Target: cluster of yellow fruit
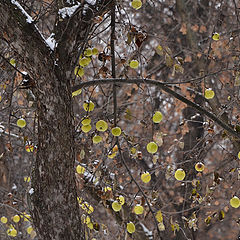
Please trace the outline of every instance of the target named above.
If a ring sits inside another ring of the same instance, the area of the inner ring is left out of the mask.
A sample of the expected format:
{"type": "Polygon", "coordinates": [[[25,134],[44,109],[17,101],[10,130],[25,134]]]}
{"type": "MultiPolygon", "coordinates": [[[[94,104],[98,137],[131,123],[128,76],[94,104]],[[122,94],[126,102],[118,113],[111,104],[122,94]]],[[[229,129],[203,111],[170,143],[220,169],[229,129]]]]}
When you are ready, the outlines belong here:
{"type": "MultiPolygon", "coordinates": [[[[81,122],[82,126],[81,129],[84,133],[88,133],[92,128],[91,124],[91,120],[89,117],[85,117],[81,122]]],[[[108,124],[107,122],[103,120],[99,120],[96,124],[96,130],[100,132],[105,132],[108,128],[108,124]]],[[[86,112],[90,112],[94,110],[95,105],[94,104],[91,100],[84,102],[83,107],[86,112]]],[[[120,127],[116,126],[117,127],[113,127],[111,130],[112,135],[117,137],[121,135],[122,131],[120,127]]],[[[98,144],[98,143],[102,142],[103,138],[99,135],[97,134],[93,136],[92,140],[94,144],[98,144]]]]}
{"type": "MultiPolygon", "coordinates": [[[[152,141],[153,142],[149,142],[147,145],[147,151],[152,154],[156,153],[158,151],[158,147],[157,143],[152,141]]],[[[163,116],[161,112],[160,111],[156,111],[153,116],[152,119],[153,122],[156,123],[156,124],[161,122],[163,118],[163,116]]]]}
{"type": "MultiPolygon", "coordinates": [[[[87,133],[92,129],[91,124],[91,119],[89,117],[85,117],[81,122],[82,126],[81,129],[84,133],[87,133]]],[[[94,110],[95,105],[94,104],[91,100],[86,100],[83,105],[83,107],[86,112],[90,112],[94,110]]]]}
{"type": "Polygon", "coordinates": [[[80,207],[84,210],[86,214],[88,214],[87,216],[84,214],[83,213],[81,217],[82,223],[86,224],[89,229],[93,229],[94,228],[94,224],[91,220],[90,214],[93,213],[94,209],[92,205],[91,206],[88,202],[84,201],[83,203],[83,199],[78,197],[77,196],[77,200],[78,202],[80,207]]]}
{"type": "Polygon", "coordinates": [[[84,202],[79,204],[82,209],[88,214],[89,214],[93,213],[94,209],[92,206],[92,204],[91,206],[88,202],[84,202]]]}
{"type": "Polygon", "coordinates": [[[112,209],[116,212],[120,211],[122,207],[122,204],[123,206],[125,202],[125,198],[121,195],[117,197],[117,200],[113,201],[112,205],[112,209]]]}
{"type": "MultiPolygon", "coordinates": [[[[185,178],[186,174],[184,170],[180,168],[176,170],[174,175],[176,180],[181,181],[185,178]]],[[[199,162],[195,164],[195,170],[199,172],[200,172],[204,171],[205,167],[203,163],[201,162],[199,162]]]]}
{"type": "MultiPolygon", "coordinates": [[[[24,221],[29,221],[30,219],[30,215],[29,215],[25,213],[22,214],[24,215],[19,216],[21,215],[15,215],[12,217],[12,221],[15,223],[19,223],[22,217],[24,221]]],[[[15,237],[16,237],[18,233],[14,226],[11,223],[8,227],[7,232],[8,236],[15,237]]],[[[8,220],[8,218],[4,216],[3,215],[0,219],[1,223],[6,224],[7,224],[8,220]]],[[[31,226],[30,225],[27,229],[27,233],[30,234],[32,234],[33,232],[33,231],[35,236],[36,234],[34,230],[32,229],[34,228],[31,226]]]]}
{"type": "Polygon", "coordinates": [[[84,67],[88,66],[91,61],[91,57],[94,55],[98,55],[98,53],[99,53],[97,48],[92,48],[94,49],[88,48],[84,51],[84,56],[80,56],[79,61],[79,66],[76,66],[74,70],[74,74],[78,77],[82,77],[84,74],[84,67]]]}

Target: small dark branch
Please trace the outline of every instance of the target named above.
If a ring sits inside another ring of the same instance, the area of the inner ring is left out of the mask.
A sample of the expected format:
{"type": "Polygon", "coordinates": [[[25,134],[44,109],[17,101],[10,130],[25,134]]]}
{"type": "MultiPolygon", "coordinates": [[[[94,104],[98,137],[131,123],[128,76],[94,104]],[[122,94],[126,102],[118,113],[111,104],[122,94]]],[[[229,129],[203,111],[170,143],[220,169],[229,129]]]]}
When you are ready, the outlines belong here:
{"type": "Polygon", "coordinates": [[[143,196],[153,217],[155,225],[156,225],[157,230],[159,237],[159,239],[163,240],[162,239],[158,226],[158,223],[155,217],[154,212],[151,206],[151,204],[150,204],[146,195],[139,184],[138,183],[132,175],[132,174],[123,156],[120,145],[118,140],[117,139],[117,144],[119,152],[120,158],[123,164],[132,180],[136,185],[139,190],[143,196]]]}
{"type": "MultiPolygon", "coordinates": [[[[111,44],[111,56],[112,74],[112,78],[116,79],[116,73],[115,56],[115,23],[116,19],[115,10],[115,0],[113,2],[113,3],[111,11],[111,44]]],[[[113,87],[113,95],[114,113],[114,126],[116,126],[117,116],[117,102],[116,89],[116,85],[114,82],[113,87]]]]}
{"type": "Polygon", "coordinates": [[[235,0],[233,0],[235,11],[236,16],[238,24],[240,23],[239,19],[238,8],[235,0]]]}
{"type": "Polygon", "coordinates": [[[116,83],[133,84],[143,84],[154,85],[160,88],[164,91],[168,93],[177,99],[191,107],[192,107],[201,113],[205,115],[215,122],[224,129],[232,136],[240,140],[240,136],[231,126],[224,122],[220,120],[217,116],[205,109],[199,105],[189,100],[183,96],[177,93],[166,85],[166,84],[155,80],[147,79],[126,79],[116,78],[114,79],[98,79],[82,83],[78,85],[73,87],[72,91],[75,91],[81,88],[95,85],[110,84],[116,83]]]}
{"type": "Polygon", "coordinates": [[[0,53],[0,58],[1,56],[3,60],[11,67],[19,73],[24,77],[26,75],[23,73],[17,68],[13,65],[0,53]]]}

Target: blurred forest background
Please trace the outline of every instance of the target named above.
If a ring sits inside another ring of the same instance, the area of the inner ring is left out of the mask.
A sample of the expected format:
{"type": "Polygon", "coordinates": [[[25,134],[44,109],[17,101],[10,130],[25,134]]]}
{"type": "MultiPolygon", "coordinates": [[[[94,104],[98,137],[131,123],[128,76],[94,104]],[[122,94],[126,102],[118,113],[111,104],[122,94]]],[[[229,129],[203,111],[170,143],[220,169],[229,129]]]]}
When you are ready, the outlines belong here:
{"type": "MultiPolygon", "coordinates": [[[[240,197],[240,142],[240,101],[239,97],[240,75],[240,2],[235,0],[133,0],[114,1],[46,0],[20,0],[8,2],[32,18],[32,23],[41,34],[56,64],[58,57],[58,46],[56,28],[66,21],[70,24],[72,19],[85,28],[86,32],[73,32],[66,41],[70,44],[75,33],[83,36],[78,47],[74,48],[68,76],[73,93],[72,100],[73,123],[74,127],[73,139],[75,159],[74,168],[83,233],[86,239],[134,239],[138,240],[157,239],[192,239],[237,240],[240,236],[240,209],[231,207],[229,201],[234,196],[240,197]],[[187,176],[179,182],[174,176],[176,169],[183,169],[187,176]],[[99,120],[104,120],[108,125],[107,131],[98,131],[96,124],[99,120]],[[159,149],[152,154],[145,148],[149,142],[155,142],[159,149]],[[121,203],[120,196],[124,197],[125,204],[120,206],[120,211],[113,211],[113,201],[121,203]],[[156,110],[162,113],[162,120],[155,124],[152,119],[156,110]],[[117,137],[111,133],[111,129],[117,126],[121,128],[121,135],[117,137]],[[143,173],[151,175],[151,180],[145,184],[141,179],[143,173]],[[136,230],[132,234],[127,231],[130,221],[134,224],[136,230]],[[135,205],[143,207],[143,213],[137,215],[134,211],[135,205]],[[201,163],[204,167],[204,171],[196,171],[195,163],[201,163]],[[205,90],[211,90],[215,93],[213,98],[206,97],[205,90]],[[169,91],[156,84],[152,84],[151,80],[163,83],[169,91]],[[101,1],[108,5],[104,8],[95,8],[101,1]],[[93,142],[94,136],[100,136],[99,143],[93,142]],[[138,9],[134,8],[134,2],[143,5],[138,9]],[[212,113],[216,119],[206,115],[206,111],[212,113]],[[110,79],[108,85],[100,79],[110,79]],[[179,95],[190,101],[182,101],[179,95]],[[92,123],[83,124],[84,119],[92,123]]],[[[34,192],[32,173],[38,152],[39,139],[38,104],[34,91],[37,79],[32,80],[31,71],[25,61],[26,57],[22,55],[13,47],[10,39],[2,31],[0,38],[0,239],[41,239],[32,221],[32,209],[31,196],[34,192]],[[20,128],[17,122],[20,118],[26,120],[26,126],[20,128]]],[[[34,59],[38,57],[33,48],[32,54],[34,59]]],[[[29,41],[35,41],[35,37],[30,37],[29,41]]],[[[62,50],[68,49],[67,43],[62,50]]],[[[18,30],[13,34],[20,34],[18,30]]],[[[75,239],[66,237],[61,239],[75,239]]]]}

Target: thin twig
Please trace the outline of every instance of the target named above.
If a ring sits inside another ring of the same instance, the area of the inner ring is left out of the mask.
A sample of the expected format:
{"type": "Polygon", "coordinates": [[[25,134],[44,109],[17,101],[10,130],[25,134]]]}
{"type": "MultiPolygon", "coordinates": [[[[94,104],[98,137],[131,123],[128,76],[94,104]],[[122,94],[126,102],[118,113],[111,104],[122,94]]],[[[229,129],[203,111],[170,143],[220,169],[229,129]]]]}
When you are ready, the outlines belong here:
{"type": "Polygon", "coordinates": [[[158,223],[155,217],[154,212],[152,208],[150,203],[149,202],[146,195],[138,183],[132,175],[132,174],[126,163],[124,158],[122,154],[122,153],[118,139],[117,140],[117,144],[120,158],[128,173],[132,180],[136,185],[139,190],[143,196],[153,217],[154,221],[155,225],[156,223],[157,230],[159,237],[159,239],[163,240],[162,239],[158,226],[158,223]]]}
{"type": "MultiPolygon", "coordinates": [[[[111,11],[111,41],[110,45],[111,49],[111,56],[112,74],[112,78],[115,79],[116,77],[116,71],[115,54],[115,23],[116,19],[115,8],[115,0],[113,1],[113,5],[111,11]]],[[[113,96],[114,114],[114,126],[116,126],[117,116],[117,102],[116,89],[116,85],[114,82],[113,87],[113,96]]]]}

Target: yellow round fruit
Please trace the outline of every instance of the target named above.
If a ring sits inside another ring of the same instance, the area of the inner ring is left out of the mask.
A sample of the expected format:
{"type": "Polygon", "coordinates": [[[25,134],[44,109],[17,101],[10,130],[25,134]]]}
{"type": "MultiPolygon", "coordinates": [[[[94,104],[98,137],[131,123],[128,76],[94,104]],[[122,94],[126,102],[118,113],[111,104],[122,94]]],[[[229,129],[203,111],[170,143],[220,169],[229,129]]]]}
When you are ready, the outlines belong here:
{"type": "Polygon", "coordinates": [[[91,125],[83,125],[81,128],[81,129],[84,133],[88,133],[91,129],[92,128],[91,125]]]}
{"type": "Polygon", "coordinates": [[[31,226],[30,225],[27,229],[27,233],[30,235],[32,232],[33,231],[33,227],[31,226]]]}
{"type": "Polygon", "coordinates": [[[75,66],[74,73],[75,75],[79,77],[82,77],[84,74],[84,69],[81,67],[77,66],[76,68],[75,66]]]}
{"type": "Polygon", "coordinates": [[[238,152],[238,159],[240,159],[240,152],[238,152]]]}
{"type": "Polygon", "coordinates": [[[131,234],[135,232],[135,227],[134,223],[130,222],[128,223],[127,224],[127,231],[131,234]]]}
{"type": "Polygon", "coordinates": [[[139,204],[135,206],[134,209],[134,213],[138,215],[143,214],[144,210],[144,208],[140,205],[139,204]]]}
{"type": "Polygon", "coordinates": [[[17,120],[17,126],[21,128],[24,128],[26,126],[26,122],[24,118],[21,118],[17,120]]]}
{"type": "Polygon", "coordinates": [[[130,67],[134,69],[138,68],[139,64],[140,63],[136,60],[132,60],[129,64],[130,67]]]}
{"type": "Polygon", "coordinates": [[[151,180],[151,176],[149,172],[144,172],[146,173],[141,174],[141,178],[142,182],[147,183],[151,180]]]}
{"type": "Polygon", "coordinates": [[[87,227],[92,230],[93,228],[93,222],[92,224],[91,222],[87,224],[87,227]]]}
{"type": "Polygon", "coordinates": [[[97,55],[99,52],[97,48],[93,48],[92,51],[92,55],[97,55]]]}
{"type": "Polygon", "coordinates": [[[79,174],[83,174],[85,172],[85,168],[79,165],[76,167],[77,174],[78,173],[79,174]]]}
{"type": "Polygon", "coordinates": [[[140,0],[134,0],[131,2],[131,6],[135,9],[137,10],[141,8],[142,6],[142,1],[140,0]]]}
{"type": "Polygon", "coordinates": [[[17,235],[17,230],[14,228],[9,228],[7,231],[7,233],[9,236],[16,237],[17,235]]]}
{"type": "Polygon", "coordinates": [[[87,57],[83,57],[85,58],[81,58],[79,61],[79,65],[82,67],[86,67],[91,61],[91,58],[87,57]]]}
{"type": "Polygon", "coordinates": [[[84,51],[84,55],[88,57],[92,56],[92,49],[88,48],[84,51]]]}
{"type": "Polygon", "coordinates": [[[91,121],[91,119],[90,118],[86,118],[81,121],[82,125],[90,125],[91,121]]]}
{"type": "Polygon", "coordinates": [[[152,154],[156,153],[158,149],[158,147],[156,143],[155,142],[151,142],[147,144],[147,151],[152,154]]]}
{"type": "Polygon", "coordinates": [[[72,97],[79,96],[77,95],[81,94],[82,90],[80,89],[77,90],[73,92],[72,93],[72,97]]]}
{"type": "Polygon", "coordinates": [[[91,100],[89,102],[88,100],[84,102],[83,107],[86,112],[90,112],[93,111],[95,105],[94,104],[91,100]]]}
{"type": "Polygon", "coordinates": [[[99,120],[96,124],[96,129],[99,131],[103,132],[107,130],[108,126],[107,122],[106,122],[103,120],[99,120]]]}
{"type": "Polygon", "coordinates": [[[180,168],[181,169],[177,169],[175,172],[175,179],[179,181],[181,181],[185,178],[185,174],[186,175],[184,170],[180,168]]]}
{"type": "Polygon", "coordinates": [[[2,218],[1,216],[1,222],[5,224],[5,223],[9,222],[8,221],[7,217],[3,216],[2,218]]]}
{"type": "Polygon", "coordinates": [[[117,197],[118,202],[122,205],[124,205],[125,201],[125,200],[124,196],[121,195],[117,197]]]}
{"type": "Polygon", "coordinates": [[[92,140],[93,140],[93,143],[96,144],[100,143],[102,141],[102,137],[98,135],[95,135],[92,140]]]}
{"type": "Polygon", "coordinates": [[[212,37],[213,40],[218,41],[220,38],[220,34],[216,32],[215,32],[212,37]]]}
{"type": "Polygon", "coordinates": [[[15,215],[16,216],[13,216],[12,220],[14,221],[12,222],[18,223],[20,220],[20,216],[19,215],[15,215]]]}
{"type": "Polygon", "coordinates": [[[214,91],[213,90],[209,88],[210,89],[206,89],[205,92],[205,94],[204,95],[206,99],[212,99],[215,95],[214,91]]]}
{"type": "Polygon", "coordinates": [[[205,167],[203,163],[199,162],[195,164],[195,167],[196,171],[201,172],[203,171],[205,167]]]}
{"type": "Polygon", "coordinates": [[[160,111],[156,111],[155,114],[154,114],[152,119],[154,123],[160,123],[162,120],[163,116],[161,112],[160,111]]]}
{"type": "Polygon", "coordinates": [[[235,197],[231,198],[230,203],[230,205],[234,208],[238,208],[240,205],[240,200],[237,196],[233,196],[235,197]]]}
{"type": "Polygon", "coordinates": [[[115,212],[117,212],[121,210],[122,206],[118,201],[114,201],[112,204],[112,207],[115,212]]]}
{"type": "Polygon", "coordinates": [[[120,136],[121,134],[121,128],[119,127],[114,127],[114,129],[113,127],[111,131],[113,136],[120,136]]]}

